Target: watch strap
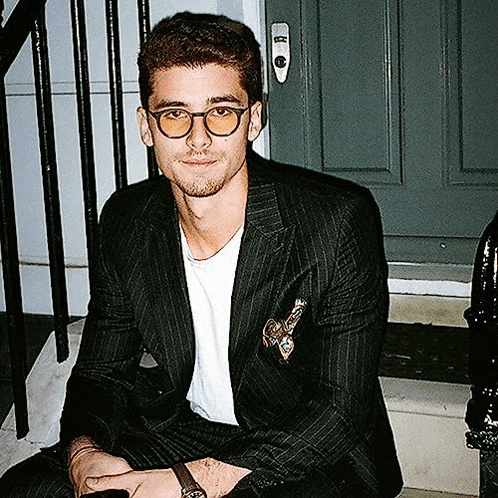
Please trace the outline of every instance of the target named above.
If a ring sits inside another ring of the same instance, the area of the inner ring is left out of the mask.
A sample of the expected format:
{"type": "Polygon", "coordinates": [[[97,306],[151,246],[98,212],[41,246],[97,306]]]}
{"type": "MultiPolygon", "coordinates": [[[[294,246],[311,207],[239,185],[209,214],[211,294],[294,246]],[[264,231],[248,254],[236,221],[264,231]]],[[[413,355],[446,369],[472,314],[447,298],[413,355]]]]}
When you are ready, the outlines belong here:
{"type": "Polygon", "coordinates": [[[176,476],[180,484],[182,491],[182,497],[188,497],[190,493],[194,491],[198,491],[202,492],[204,496],[207,496],[205,490],[197,483],[185,464],[179,463],[172,466],[172,469],[176,476]]]}

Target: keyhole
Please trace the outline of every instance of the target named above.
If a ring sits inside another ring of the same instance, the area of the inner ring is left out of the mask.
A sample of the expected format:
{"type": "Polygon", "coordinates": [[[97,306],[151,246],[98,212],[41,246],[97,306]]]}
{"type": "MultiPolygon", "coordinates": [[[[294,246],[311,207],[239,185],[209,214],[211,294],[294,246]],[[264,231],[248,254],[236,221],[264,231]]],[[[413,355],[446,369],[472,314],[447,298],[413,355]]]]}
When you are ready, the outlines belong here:
{"type": "Polygon", "coordinates": [[[281,56],[277,56],[274,61],[276,67],[279,68],[284,68],[286,64],[286,59],[285,57],[280,55],[281,56]]]}

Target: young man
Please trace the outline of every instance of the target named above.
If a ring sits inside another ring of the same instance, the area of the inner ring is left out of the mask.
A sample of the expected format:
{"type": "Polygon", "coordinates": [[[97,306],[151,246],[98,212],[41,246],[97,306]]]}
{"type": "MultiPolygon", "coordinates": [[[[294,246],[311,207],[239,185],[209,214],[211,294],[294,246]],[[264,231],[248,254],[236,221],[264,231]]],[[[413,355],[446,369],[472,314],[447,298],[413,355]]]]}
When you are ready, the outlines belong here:
{"type": "Polygon", "coordinates": [[[264,161],[247,150],[262,128],[261,63],[258,44],[247,27],[221,16],[182,13],[158,23],[139,56],[142,105],[137,114],[143,144],[154,149],[162,177],[126,189],[112,196],[102,212],[97,258],[92,263],[91,300],[78,360],[68,384],[59,444],[8,472],[0,489],[14,488],[6,496],[75,496],[121,488],[134,498],[225,497],[395,497],[401,489],[401,477],[377,373],[387,314],[386,268],[375,205],[364,191],[339,187],[332,179],[264,161]],[[60,452],[67,452],[67,462],[60,464],[60,452]]]}

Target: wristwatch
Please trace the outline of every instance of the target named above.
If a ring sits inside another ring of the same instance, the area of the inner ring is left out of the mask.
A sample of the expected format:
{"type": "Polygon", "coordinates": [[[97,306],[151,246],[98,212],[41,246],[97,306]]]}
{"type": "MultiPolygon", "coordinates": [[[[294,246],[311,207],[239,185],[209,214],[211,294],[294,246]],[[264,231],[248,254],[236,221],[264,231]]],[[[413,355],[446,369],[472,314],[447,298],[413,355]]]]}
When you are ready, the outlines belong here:
{"type": "Polygon", "coordinates": [[[207,495],[204,489],[197,483],[188,469],[183,463],[179,463],[172,466],[172,470],[173,470],[180,484],[182,492],[181,498],[207,498],[207,495]]]}

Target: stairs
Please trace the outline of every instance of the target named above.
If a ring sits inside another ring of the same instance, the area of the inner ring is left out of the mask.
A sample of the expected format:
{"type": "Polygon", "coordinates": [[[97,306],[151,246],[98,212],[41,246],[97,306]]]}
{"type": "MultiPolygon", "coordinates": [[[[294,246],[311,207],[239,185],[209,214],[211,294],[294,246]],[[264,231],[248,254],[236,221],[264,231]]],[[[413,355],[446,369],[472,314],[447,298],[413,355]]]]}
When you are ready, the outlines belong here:
{"type": "MultiPolygon", "coordinates": [[[[469,497],[478,495],[479,456],[477,451],[466,449],[464,435],[466,428],[464,417],[466,403],[469,396],[469,385],[387,377],[381,377],[382,384],[400,459],[406,488],[401,496],[405,498],[438,498],[469,497]]],[[[76,358],[84,319],[69,325],[70,349],[71,355],[68,361],[58,365],[55,358],[55,339],[52,333],[40,353],[28,377],[28,393],[31,430],[25,439],[16,441],[14,415],[11,409],[0,430],[0,445],[2,457],[0,461],[0,475],[10,466],[34,453],[41,447],[56,443],[58,435],[58,421],[64,399],[65,383],[76,358]]]]}

